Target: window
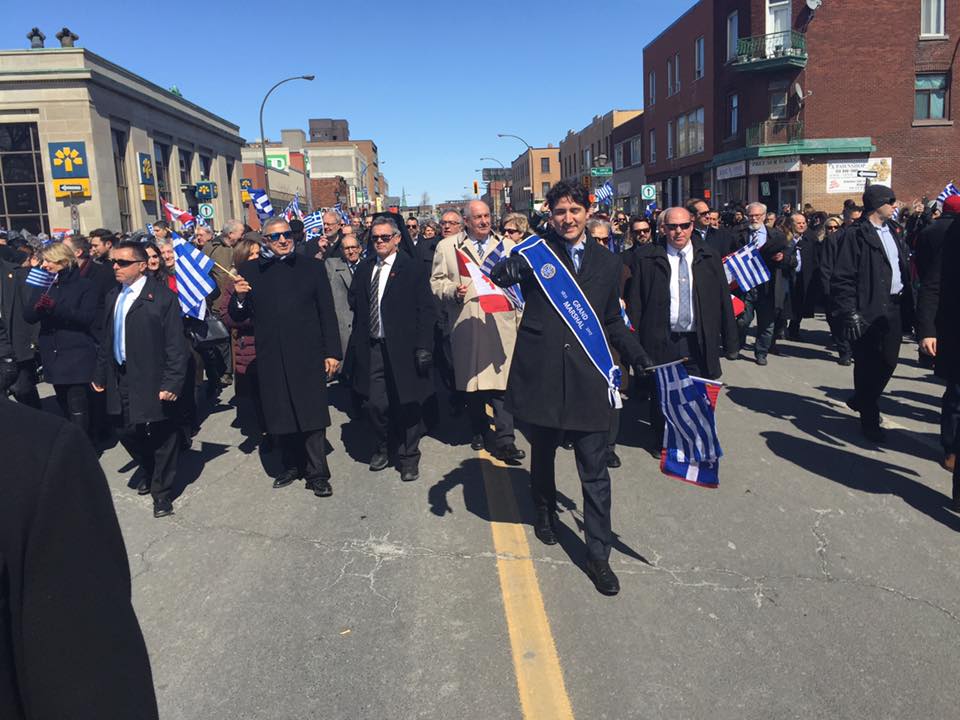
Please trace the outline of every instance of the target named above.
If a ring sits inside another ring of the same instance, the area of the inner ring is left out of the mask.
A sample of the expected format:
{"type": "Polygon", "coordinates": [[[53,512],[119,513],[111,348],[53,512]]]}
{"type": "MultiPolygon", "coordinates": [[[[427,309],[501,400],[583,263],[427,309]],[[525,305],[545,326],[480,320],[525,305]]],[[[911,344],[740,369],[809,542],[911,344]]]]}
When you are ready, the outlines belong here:
{"type": "Polygon", "coordinates": [[[641,148],[642,139],[639,135],[631,139],[630,144],[630,151],[631,165],[637,165],[642,163],[642,146],[641,148]]]}
{"type": "Polygon", "coordinates": [[[921,36],[944,36],[944,0],[921,0],[921,36]]]}
{"type": "Polygon", "coordinates": [[[947,77],[943,74],[925,74],[916,76],[915,87],[915,107],[914,118],[918,120],[947,119],[947,77]]]}
{"type": "Polygon", "coordinates": [[[545,198],[551,188],[551,184],[548,182],[542,182],[541,187],[541,197],[545,198]]]}
{"type": "Polygon", "coordinates": [[[550,157],[544,157],[540,159],[541,173],[551,173],[550,166],[550,157]]]}
{"type": "Polygon", "coordinates": [[[226,165],[227,202],[228,206],[227,211],[231,217],[234,215],[234,195],[233,188],[234,166],[234,160],[227,158],[226,165]]]}
{"type": "Polygon", "coordinates": [[[211,180],[211,170],[212,162],[210,156],[199,155],[199,160],[201,176],[201,180],[211,180]]]}
{"type": "MultiPolygon", "coordinates": [[[[695,119],[693,126],[695,129],[695,139],[692,145],[691,152],[703,152],[704,148],[704,136],[705,118],[704,109],[701,107],[692,114],[695,119]]],[[[690,124],[688,121],[688,128],[690,124]]]]}
{"type": "Polygon", "coordinates": [[[787,115],[787,91],[783,90],[777,90],[770,93],[770,119],[781,120],[786,119],[787,115]]]}
{"type": "Polygon", "coordinates": [[[0,123],[0,227],[13,230],[26,230],[33,234],[50,231],[49,221],[47,213],[46,196],[37,123],[0,123]]]}
{"type": "Polygon", "coordinates": [[[689,154],[689,149],[687,133],[687,115],[681,115],[677,120],[677,151],[679,157],[684,157],[689,154]]]}
{"type": "Polygon", "coordinates": [[[667,95],[668,97],[673,95],[675,91],[673,85],[673,63],[672,59],[668,59],[666,67],[667,81],[667,95]]]}
{"type": "Polygon", "coordinates": [[[583,169],[588,171],[592,164],[592,152],[590,148],[583,149],[583,169]]]}
{"type": "Polygon", "coordinates": [[[618,143],[614,149],[614,170],[619,170],[623,168],[624,162],[623,143],[618,143]]]}
{"type": "Polygon", "coordinates": [[[700,79],[704,76],[705,68],[705,41],[704,37],[700,37],[695,42],[695,80],[700,79]]]}
{"type": "MultiPolygon", "coordinates": [[[[676,156],[680,158],[701,152],[704,148],[704,108],[699,108],[676,119],[676,156]]],[[[671,151],[669,147],[670,139],[668,135],[668,156],[671,151]]]]}
{"type": "Polygon", "coordinates": [[[648,106],[654,105],[656,101],[656,73],[653,71],[648,74],[648,106]]]}
{"type": "Polygon", "coordinates": [[[181,149],[178,151],[180,180],[181,185],[192,185],[192,152],[181,149]]]}
{"type": "Polygon", "coordinates": [[[674,151],[673,144],[674,124],[672,120],[667,122],[666,131],[666,157],[669,159],[673,158],[673,153],[674,151]]]}
{"type": "Polygon", "coordinates": [[[170,151],[170,146],[159,143],[154,141],[155,173],[160,198],[165,201],[170,201],[169,169],[170,151]]]}
{"type": "Polygon", "coordinates": [[[739,95],[735,93],[728,96],[728,136],[733,137],[737,135],[739,131],[739,95]]]}
{"type": "Polygon", "coordinates": [[[738,55],[739,27],[739,21],[738,12],[734,11],[728,15],[726,26],[727,35],[726,56],[727,61],[734,60],[738,55]]]}
{"type": "Polygon", "coordinates": [[[131,228],[131,217],[129,199],[128,184],[125,159],[126,155],[127,136],[122,130],[112,129],[113,145],[113,155],[115,168],[117,193],[120,217],[121,232],[129,232],[131,228]]]}
{"type": "Polygon", "coordinates": [[[649,139],[648,143],[649,149],[649,160],[650,164],[656,164],[656,152],[655,131],[650,129],[649,134],[649,139]]]}

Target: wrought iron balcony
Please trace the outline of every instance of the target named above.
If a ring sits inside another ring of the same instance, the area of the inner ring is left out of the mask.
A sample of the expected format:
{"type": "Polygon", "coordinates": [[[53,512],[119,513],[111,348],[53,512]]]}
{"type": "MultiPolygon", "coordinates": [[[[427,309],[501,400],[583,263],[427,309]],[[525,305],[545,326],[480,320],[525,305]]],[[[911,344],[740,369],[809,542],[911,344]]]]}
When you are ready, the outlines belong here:
{"type": "Polygon", "coordinates": [[[791,30],[746,38],[738,39],[737,55],[730,63],[734,69],[743,71],[772,70],[791,68],[805,68],[808,59],[805,37],[803,33],[791,30]]]}
{"type": "Polygon", "coordinates": [[[798,141],[803,139],[803,123],[798,121],[769,120],[747,129],[746,136],[746,146],[761,146],[786,144],[798,141]]]}

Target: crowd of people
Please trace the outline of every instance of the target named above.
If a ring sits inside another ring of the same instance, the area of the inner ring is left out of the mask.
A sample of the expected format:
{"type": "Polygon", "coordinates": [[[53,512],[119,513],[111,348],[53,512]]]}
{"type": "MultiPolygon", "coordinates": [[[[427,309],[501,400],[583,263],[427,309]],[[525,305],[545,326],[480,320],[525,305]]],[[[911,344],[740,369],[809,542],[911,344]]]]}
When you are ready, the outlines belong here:
{"type": "MultiPolygon", "coordinates": [[[[318,498],[334,492],[327,456],[331,395],[338,394],[352,420],[367,424],[370,472],[394,466],[404,483],[418,480],[422,440],[444,411],[469,427],[470,446],[515,465],[527,458],[515,439],[519,423],[529,441],[535,536],[546,545],[558,542],[554,458],[559,447],[573,450],[582,487],[588,574],[601,593],[616,594],[620,585],[610,565],[610,469],[622,465],[617,450],[622,400],[649,404],[649,450],[659,458],[665,420],[649,368],[679,361],[698,378],[720,379],[724,361],[742,360],[749,350],[758,366],[768,366],[781,338],[801,339],[803,320],[824,311],[839,364],[853,367],[853,393],[848,400],[868,440],[884,442],[878,401],[895,369],[904,337],[915,337],[923,356],[946,382],[942,418],[943,466],[954,472],[960,417],[960,383],[953,255],[960,246],[960,196],[935,205],[899,205],[891,188],[873,184],[835,216],[808,207],[772,212],[760,202],[714,209],[704,200],[632,216],[595,207],[583,187],[561,181],[549,191],[543,212],[496,217],[477,199],[436,219],[384,213],[346,219],[333,209],[323,214],[323,230],[307,238],[301,221],[270,216],[258,230],[229,219],[217,234],[203,224],[183,236],[216,264],[203,318],[185,314],[178,300],[178,242],[168,222],[125,238],[104,228],[56,240],[0,235],[0,388],[17,402],[40,408],[38,381],[50,383],[60,412],[101,450],[116,436],[139,466],[137,492],[152,495],[155,518],[172,514],[180,452],[190,448],[207,409],[232,385],[242,449],[278,450],[283,468],[271,481],[277,489],[302,479],[318,498]],[[756,250],[769,272],[769,280],[745,292],[730,282],[723,259],[747,246],[756,250]],[[30,269],[39,267],[56,277],[49,286],[29,282],[30,269]],[[579,310],[571,324],[558,292],[579,310]],[[748,345],[748,330],[755,321],[755,340],[748,345]]],[[[954,474],[954,508],[960,510],[960,483],[954,474]]]]}

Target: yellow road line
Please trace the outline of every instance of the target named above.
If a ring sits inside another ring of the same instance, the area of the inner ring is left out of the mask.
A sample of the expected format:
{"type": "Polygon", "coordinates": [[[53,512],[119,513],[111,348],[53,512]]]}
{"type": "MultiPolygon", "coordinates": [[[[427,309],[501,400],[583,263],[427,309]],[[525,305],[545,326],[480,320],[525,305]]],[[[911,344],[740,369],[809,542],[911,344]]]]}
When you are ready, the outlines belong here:
{"type": "Polygon", "coordinates": [[[574,716],[564,682],[559,659],[541,594],[524,527],[521,521],[509,474],[504,465],[484,451],[480,451],[483,478],[491,525],[494,548],[498,556],[497,565],[523,717],[527,719],[573,720],[574,716]]]}

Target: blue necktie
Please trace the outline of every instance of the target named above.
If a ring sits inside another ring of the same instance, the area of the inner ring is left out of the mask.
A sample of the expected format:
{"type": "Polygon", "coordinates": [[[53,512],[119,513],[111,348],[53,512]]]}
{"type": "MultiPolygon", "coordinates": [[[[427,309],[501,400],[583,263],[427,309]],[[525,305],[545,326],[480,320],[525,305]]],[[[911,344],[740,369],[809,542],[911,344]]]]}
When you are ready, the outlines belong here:
{"type": "Polygon", "coordinates": [[[114,323],[114,357],[118,365],[123,365],[125,361],[125,354],[123,346],[123,339],[124,319],[123,310],[126,298],[131,291],[127,286],[121,293],[115,312],[114,323]]]}
{"type": "Polygon", "coordinates": [[[689,270],[687,262],[685,258],[685,254],[681,252],[679,255],[678,278],[679,283],[679,295],[678,330],[682,332],[689,332],[692,321],[689,281],[689,270]]]}
{"type": "Polygon", "coordinates": [[[574,248],[572,257],[576,272],[579,273],[581,264],[582,257],[584,250],[583,248],[574,248]]]}

